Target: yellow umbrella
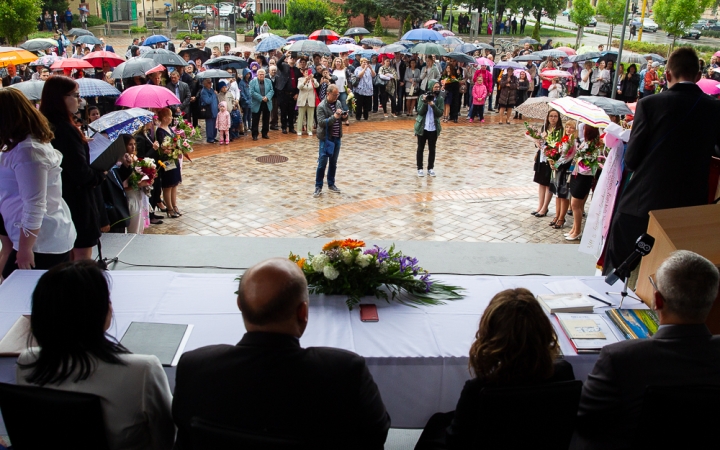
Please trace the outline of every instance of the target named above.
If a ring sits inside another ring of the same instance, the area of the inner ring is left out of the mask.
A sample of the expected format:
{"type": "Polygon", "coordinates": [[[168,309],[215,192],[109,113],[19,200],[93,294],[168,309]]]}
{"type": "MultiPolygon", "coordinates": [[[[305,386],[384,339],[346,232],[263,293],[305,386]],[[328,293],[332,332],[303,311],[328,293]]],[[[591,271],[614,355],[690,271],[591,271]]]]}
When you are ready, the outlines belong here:
{"type": "Polygon", "coordinates": [[[14,47],[0,47],[0,67],[4,67],[10,65],[26,64],[34,61],[38,59],[37,55],[28,51],[14,47]]]}

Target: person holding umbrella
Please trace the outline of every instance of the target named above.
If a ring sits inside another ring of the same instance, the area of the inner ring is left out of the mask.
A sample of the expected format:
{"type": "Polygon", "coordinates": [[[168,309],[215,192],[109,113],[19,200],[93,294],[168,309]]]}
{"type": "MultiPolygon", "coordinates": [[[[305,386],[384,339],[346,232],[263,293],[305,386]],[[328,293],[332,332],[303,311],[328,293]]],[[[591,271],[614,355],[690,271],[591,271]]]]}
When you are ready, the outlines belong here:
{"type": "Polygon", "coordinates": [[[212,78],[205,78],[203,81],[203,88],[200,93],[200,113],[205,120],[206,130],[206,143],[216,143],[216,130],[215,126],[218,110],[218,101],[216,93],[212,86],[212,78]]]}

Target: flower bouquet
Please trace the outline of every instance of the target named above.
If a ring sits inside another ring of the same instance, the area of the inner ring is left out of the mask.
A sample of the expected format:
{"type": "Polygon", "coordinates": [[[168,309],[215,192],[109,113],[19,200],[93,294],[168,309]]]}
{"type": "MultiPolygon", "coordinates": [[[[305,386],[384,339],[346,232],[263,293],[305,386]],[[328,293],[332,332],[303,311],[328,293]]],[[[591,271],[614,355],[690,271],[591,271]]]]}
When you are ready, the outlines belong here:
{"type": "Polygon", "coordinates": [[[354,113],[356,108],[356,99],[353,93],[349,92],[347,96],[346,103],[348,108],[350,112],[354,113]]]}
{"type": "Polygon", "coordinates": [[[149,195],[152,188],[152,184],[157,174],[157,169],[154,160],[151,158],[146,158],[140,159],[134,158],[132,166],[132,172],[128,180],[128,185],[137,190],[142,190],[145,194],[149,195]],[[148,182],[148,186],[140,187],[139,184],[144,181],[148,182]]]}
{"type": "Polygon", "coordinates": [[[594,140],[587,142],[579,148],[575,157],[576,172],[588,175],[595,175],[598,169],[602,168],[606,158],[604,150],[604,145],[599,137],[598,138],[594,140]]]}
{"type": "Polygon", "coordinates": [[[543,138],[542,137],[539,132],[536,128],[531,126],[527,121],[526,122],[525,120],[524,125],[526,129],[525,135],[530,138],[534,140],[540,140],[543,138]]]}
{"type": "Polygon", "coordinates": [[[323,246],[321,253],[316,255],[308,254],[307,258],[291,253],[289,259],[295,262],[302,270],[307,280],[310,293],[333,295],[347,295],[346,305],[351,309],[360,302],[361,297],[370,295],[390,301],[396,301],[408,305],[433,305],[442,304],[444,300],[452,300],[462,298],[460,287],[445,285],[430,278],[430,274],[419,266],[417,259],[407,256],[396,250],[394,245],[387,249],[376,246],[367,249],[364,242],[351,239],[332,241],[323,246]],[[387,290],[381,289],[383,285],[387,290]]]}
{"type": "Polygon", "coordinates": [[[185,155],[193,151],[193,142],[199,139],[200,136],[190,122],[185,120],[181,117],[174,119],[174,125],[171,129],[178,138],[178,145],[181,152],[185,155]]]}
{"type": "Polygon", "coordinates": [[[545,139],[545,146],[543,152],[550,166],[550,167],[554,169],[557,162],[561,156],[560,145],[563,134],[562,130],[558,129],[549,133],[545,139]]]}

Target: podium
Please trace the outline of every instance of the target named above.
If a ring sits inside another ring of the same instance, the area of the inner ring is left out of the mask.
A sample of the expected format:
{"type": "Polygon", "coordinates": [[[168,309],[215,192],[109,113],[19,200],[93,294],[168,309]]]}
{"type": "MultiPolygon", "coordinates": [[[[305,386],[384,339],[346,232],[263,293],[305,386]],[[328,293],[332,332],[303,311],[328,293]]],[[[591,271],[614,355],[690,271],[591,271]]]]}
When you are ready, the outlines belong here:
{"type": "MultiPolygon", "coordinates": [[[[699,254],[708,259],[720,268],[720,204],[699,206],[651,211],[647,233],[655,238],[655,244],[653,250],[643,258],[640,268],[636,289],[636,293],[649,307],[652,303],[653,289],[647,277],[655,274],[660,265],[674,250],[688,250],[699,254]]],[[[713,334],[720,334],[720,294],[714,304],[706,323],[713,334]]]]}

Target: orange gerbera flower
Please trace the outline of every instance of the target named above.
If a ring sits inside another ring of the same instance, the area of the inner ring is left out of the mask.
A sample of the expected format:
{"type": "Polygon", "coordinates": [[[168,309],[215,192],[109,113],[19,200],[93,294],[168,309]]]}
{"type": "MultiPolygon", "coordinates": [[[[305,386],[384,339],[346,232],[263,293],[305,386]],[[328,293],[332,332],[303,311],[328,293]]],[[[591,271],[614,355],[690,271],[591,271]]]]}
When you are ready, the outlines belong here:
{"type": "Polygon", "coordinates": [[[327,251],[332,249],[334,248],[341,247],[343,243],[343,241],[339,240],[334,240],[324,245],[322,249],[323,251],[327,251]]]}
{"type": "Polygon", "coordinates": [[[304,265],[306,261],[306,258],[300,258],[296,263],[300,269],[303,269],[304,265]]]}
{"type": "Polygon", "coordinates": [[[158,161],[158,163],[164,170],[166,167],[166,166],[162,161],[158,161]]]}
{"type": "Polygon", "coordinates": [[[357,248],[361,248],[365,246],[365,242],[360,240],[351,239],[347,239],[342,242],[341,246],[345,248],[353,249],[357,248]]]}

